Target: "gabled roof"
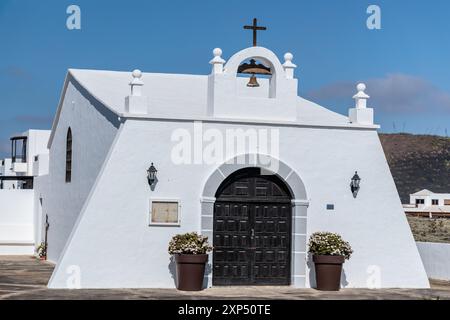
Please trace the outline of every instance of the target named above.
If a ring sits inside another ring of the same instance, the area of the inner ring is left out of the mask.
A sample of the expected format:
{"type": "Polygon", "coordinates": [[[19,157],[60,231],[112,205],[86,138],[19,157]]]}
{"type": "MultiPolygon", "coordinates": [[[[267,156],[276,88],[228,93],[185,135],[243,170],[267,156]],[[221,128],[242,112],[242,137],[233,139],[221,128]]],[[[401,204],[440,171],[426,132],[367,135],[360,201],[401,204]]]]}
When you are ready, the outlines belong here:
{"type": "MultiPolygon", "coordinates": [[[[137,117],[142,118],[194,119],[199,120],[217,119],[207,115],[208,75],[167,74],[153,73],[142,73],[142,79],[144,83],[142,95],[149,97],[150,110],[149,114],[137,117]]],[[[131,93],[129,84],[132,79],[131,72],[73,69],[69,69],[65,81],[58,108],[52,128],[52,133],[49,140],[49,149],[52,143],[54,132],[58,123],[61,109],[68,83],[74,81],[85,89],[91,96],[120,117],[125,118],[131,116],[125,113],[125,97],[131,93]]],[[[297,104],[298,112],[298,121],[286,123],[302,125],[348,127],[352,128],[365,127],[376,128],[376,126],[365,126],[350,123],[348,117],[334,112],[298,96],[297,104]]],[[[268,79],[259,79],[261,86],[268,85],[268,79]]],[[[259,121],[263,124],[271,121],[259,121]]],[[[242,77],[243,82],[249,80],[242,77]]]]}
{"type": "MultiPolygon", "coordinates": [[[[142,93],[150,99],[150,116],[161,116],[166,115],[182,117],[187,116],[206,116],[208,76],[202,75],[170,74],[143,73],[142,79],[145,84],[142,93]]],[[[125,97],[130,94],[131,72],[126,72],[70,69],[69,72],[77,81],[81,85],[97,99],[119,115],[124,116],[125,97]]],[[[344,125],[349,124],[348,117],[338,114],[305,99],[299,97],[297,104],[300,119],[330,125],[337,124],[344,125]]]]}
{"type": "Polygon", "coordinates": [[[422,190],[416,193],[412,194],[412,196],[429,196],[435,193],[432,192],[432,191],[425,189],[422,190]]]}

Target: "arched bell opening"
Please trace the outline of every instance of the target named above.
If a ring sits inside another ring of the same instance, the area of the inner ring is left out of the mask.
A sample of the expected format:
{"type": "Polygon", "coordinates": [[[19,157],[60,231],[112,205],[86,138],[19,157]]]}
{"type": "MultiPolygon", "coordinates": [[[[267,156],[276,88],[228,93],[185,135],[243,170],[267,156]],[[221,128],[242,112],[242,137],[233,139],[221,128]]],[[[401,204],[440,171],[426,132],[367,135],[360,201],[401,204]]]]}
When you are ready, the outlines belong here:
{"type": "Polygon", "coordinates": [[[275,85],[273,84],[274,80],[273,73],[274,75],[274,69],[271,63],[264,59],[252,57],[241,62],[237,70],[237,77],[245,80],[238,82],[238,91],[241,96],[273,98],[275,97],[275,85]]]}
{"type": "Polygon", "coordinates": [[[262,76],[270,79],[272,72],[270,66],[267,66],[253,58],[252,58],[247,61],[241,64],[238,69],[238,74],[245,75],[249,76],[249,81],[246,86],[252,88],[260,86],[257,80],[257,76],[262,76]]]}

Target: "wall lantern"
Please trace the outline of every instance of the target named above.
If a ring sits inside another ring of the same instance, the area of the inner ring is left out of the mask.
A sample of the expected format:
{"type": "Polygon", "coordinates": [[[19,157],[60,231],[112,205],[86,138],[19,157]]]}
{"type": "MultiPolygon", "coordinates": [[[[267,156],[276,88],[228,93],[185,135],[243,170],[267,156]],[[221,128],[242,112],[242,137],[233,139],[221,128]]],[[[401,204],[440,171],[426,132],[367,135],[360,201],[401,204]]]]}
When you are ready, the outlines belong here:
{"type": "Polygon", "coordinates": [[[356,198],[358,193],[360,189],[360,183],[361,179],[358,174],[358,172],[355,172],[355,174],[352,178],[350,186],[353,194],[354,198],[356,198]]]}
{"type": "Polygon", "coordinates": [[[157,180],[157,169],[155,168],[153,163],[151,163],[151,165],[147,171],[147,176],[149,185],[152,186],[154,185],[157,180]]]}

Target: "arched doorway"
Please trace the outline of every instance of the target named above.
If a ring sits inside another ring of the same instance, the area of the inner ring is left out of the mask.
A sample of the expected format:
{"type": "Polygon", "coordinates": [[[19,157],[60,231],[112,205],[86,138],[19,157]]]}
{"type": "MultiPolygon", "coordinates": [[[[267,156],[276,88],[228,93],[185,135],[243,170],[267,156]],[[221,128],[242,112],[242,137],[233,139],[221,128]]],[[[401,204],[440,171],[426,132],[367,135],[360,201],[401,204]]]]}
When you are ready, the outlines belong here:
{"type": "Polygon", "coordinates": [[[233,173],[221,183],[215,195],[213,226],[213,243],[214,247],[213,260],[213,285],[289,285],[291,281],[291,246],[292,224],[292,202],[293,196],[285,182],[276,175],[263,175],[260,168],[244,168],[233,173]]]}

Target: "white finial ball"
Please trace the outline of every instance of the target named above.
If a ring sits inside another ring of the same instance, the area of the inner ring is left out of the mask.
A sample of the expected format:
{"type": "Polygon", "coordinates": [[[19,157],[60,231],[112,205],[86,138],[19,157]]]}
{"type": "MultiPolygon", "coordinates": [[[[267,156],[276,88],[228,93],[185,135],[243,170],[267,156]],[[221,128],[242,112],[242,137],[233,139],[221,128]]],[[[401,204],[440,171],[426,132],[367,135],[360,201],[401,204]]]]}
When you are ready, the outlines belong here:
{"type": "Polygon", "coordinates": [[[213,55],[216,57],[220,57],[222,54],[222,50],[219,48],[215,48],[213,51],[213,55]]]}
{"type": "Polygon", "coordinates": [[[141,78],[142,76],[142,72],[140,70],[136,69],[132,72],[133,79],[134,78],[141,78]]]}
{"type": "Polygon", "coordinates": [[[289,52],[284,55],[284,59],[287,61],[292,61],[293,59],[293,54],[289,52]]]}
{"type": "Polygon", "coordinates": [[[363,83],[359,83],[357,86],[357,90],[360,91],[365,91],[366,89],[366,85],[363,83]]]}

